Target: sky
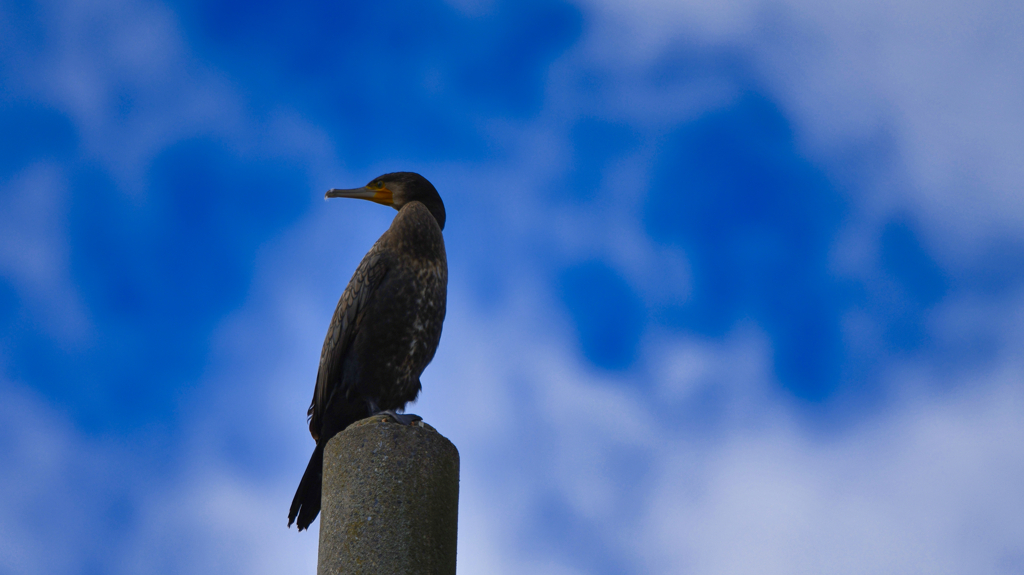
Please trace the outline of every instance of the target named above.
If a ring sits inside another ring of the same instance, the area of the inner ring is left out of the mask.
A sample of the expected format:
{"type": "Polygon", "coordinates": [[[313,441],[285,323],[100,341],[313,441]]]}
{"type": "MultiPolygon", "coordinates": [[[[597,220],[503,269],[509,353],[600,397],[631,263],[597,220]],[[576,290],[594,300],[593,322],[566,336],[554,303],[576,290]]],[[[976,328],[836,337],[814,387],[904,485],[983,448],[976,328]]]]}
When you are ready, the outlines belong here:
{"type": "Polygon", "coordinates": [[[387,171],[418,171],[432,181],[446,202],[449,297],[444,333],[418,402],[409,406],[461,450],[458,572],[505,574],[1024,573],[1024,109],[1024,4],[1005,2],[579,0],[575,2],[468,0],[325,4],[87,0],[0,4],[0,461],[0,574],[313,573],[317,533],[286,528],[287,509],[312,449],[305,418],[326,326],[346,281],[395,212],[371,203],[320,199],[329,187],[356,187],[387,171]]]}

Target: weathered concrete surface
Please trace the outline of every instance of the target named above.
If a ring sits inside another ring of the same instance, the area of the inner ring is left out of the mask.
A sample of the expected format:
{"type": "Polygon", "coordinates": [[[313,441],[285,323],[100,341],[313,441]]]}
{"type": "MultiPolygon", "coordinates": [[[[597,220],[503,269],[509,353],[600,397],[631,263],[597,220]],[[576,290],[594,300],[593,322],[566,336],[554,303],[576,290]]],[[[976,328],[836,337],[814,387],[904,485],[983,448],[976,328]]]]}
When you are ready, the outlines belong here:
{"type": "Polygon", "coordinates": [[[459,453],[452,443],[423,422],[408,426],[399,424],[387,415],[379,415],[356,422],[330,440],[325,450],[318,566],[317,575],[351,574],[426,575],[455,575],[456,557],[459,475],[459,453]]]}

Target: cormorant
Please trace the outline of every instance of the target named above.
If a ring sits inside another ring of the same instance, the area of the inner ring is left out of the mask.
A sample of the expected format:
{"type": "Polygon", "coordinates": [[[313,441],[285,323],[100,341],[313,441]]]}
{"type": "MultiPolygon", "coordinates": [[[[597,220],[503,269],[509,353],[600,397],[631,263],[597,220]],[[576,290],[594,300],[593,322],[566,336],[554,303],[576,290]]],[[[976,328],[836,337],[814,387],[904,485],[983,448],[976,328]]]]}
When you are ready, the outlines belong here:
{"type": "Polygon", "coordinates": [[[357,420],[385,411],[407,425],[421,418],[410,414],[394,414],[416,398],[421,388],[420,375],[436,352],[446,311],[447,265],[442,231],[445,224],[445,207],[436,189],[425,177],[408,171],[384,174],[360,189],[331,189],[324,198],[342,197],[363,199],[394,207],[398,212],[392,223],[363,258],[339,300],[324,341],[313,398],[307,414],[310,433],[317,443],[293,500],[289,514],[289,527],[295,520],[300,531],[308,527],[320,511],[324,447],[333,436],[357,420]]]}

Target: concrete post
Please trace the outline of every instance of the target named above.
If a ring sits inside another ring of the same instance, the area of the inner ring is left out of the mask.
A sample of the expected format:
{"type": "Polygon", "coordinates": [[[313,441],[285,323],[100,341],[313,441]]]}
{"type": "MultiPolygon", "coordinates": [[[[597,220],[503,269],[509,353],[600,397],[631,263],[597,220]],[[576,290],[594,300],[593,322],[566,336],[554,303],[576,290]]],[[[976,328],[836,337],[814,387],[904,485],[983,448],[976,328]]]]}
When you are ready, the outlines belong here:
{"type": "Polygon", "coordinates": [[[408,426],[398,424],[388,415],[379,415],[356,422],[330,440],[325,448],[317,575],[353,574],[424,575],[455,575],[459,477],[459,453],[453,444],[423,422],[408,426]]]}

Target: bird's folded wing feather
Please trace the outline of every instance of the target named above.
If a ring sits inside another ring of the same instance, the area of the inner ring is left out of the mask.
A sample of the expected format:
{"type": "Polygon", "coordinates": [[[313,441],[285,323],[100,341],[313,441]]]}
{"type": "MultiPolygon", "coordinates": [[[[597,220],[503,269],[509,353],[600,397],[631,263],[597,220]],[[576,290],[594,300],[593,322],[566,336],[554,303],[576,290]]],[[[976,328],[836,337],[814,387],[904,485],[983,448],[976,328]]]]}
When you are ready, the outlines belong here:
{"type": "Polygon", "coordinates": [[[379,241],[363,259],[357,268],[341,297],[335,311],[323,345],[313,399],[308,412],[311,434],[317,439],[323,414],[333,395],[343,390],[335,389],[340,386],[345,355],[359,329],[362,312],[375,296],[377,289],[390,268],[386,251],[379,249],[379,241]]]}

